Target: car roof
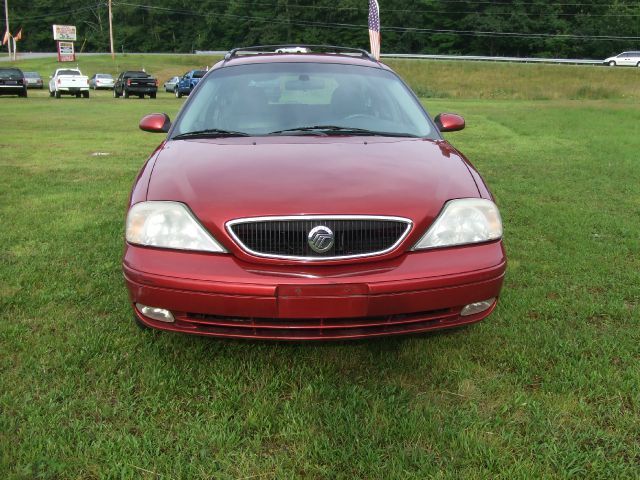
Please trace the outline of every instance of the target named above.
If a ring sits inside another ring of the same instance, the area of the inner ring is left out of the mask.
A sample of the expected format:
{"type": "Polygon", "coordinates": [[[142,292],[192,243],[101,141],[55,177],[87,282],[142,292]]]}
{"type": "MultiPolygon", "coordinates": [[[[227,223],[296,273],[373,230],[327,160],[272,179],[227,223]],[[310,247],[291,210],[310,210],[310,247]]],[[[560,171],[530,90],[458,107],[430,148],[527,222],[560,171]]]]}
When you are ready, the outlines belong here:
{"type": "Polygon", "coordinates": [[[245,47],[234,49],[225,55],[225,59],[215,66],[222,67],[250,64],[271,63],[326,63],[356,65],[375,68],[390,69],[386,66],[377,61],[366,51],[353,48],[316,45],[272,45],[268,46],[245,47]],[[296,53],[292,52],[276,53],[276,49],[288,48],[290,49],[299,47],[308,49],[308,53],[296,53]]]}

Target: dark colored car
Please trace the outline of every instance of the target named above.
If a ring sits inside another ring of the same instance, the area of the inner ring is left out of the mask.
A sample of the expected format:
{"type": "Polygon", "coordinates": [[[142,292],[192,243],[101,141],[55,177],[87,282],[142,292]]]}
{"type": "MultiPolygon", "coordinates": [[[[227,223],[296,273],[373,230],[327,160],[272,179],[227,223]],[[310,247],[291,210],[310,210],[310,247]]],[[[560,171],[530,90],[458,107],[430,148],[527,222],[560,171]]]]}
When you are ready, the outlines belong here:
{"type": "Polygon", "coordinates": [[[21,97],[28,97],[27,88],[27,84],[25,80],[23,72],[17,68],[0,68],[0,95],[17,95],[21,97]]]}
{"type": "Polygon", "coordinates": [[[204,70],[191,70],[182,76],[179,80],[175,87],[174,91],[176,98],[180,98],[184,95],[189,95],[193,90],[200,80],[207,72],[204,70]]]}
{"type": "Polygon", "coordinates": [[[141,130],[169,133],[141,169],[130,195],[123,269],[135,318],[140,325],[165,330],[223,337],[298,340],[348,339],[422,332],[474,323],[487,317],[496,307],[506,267],[500,213],[476,168],[440,134],[465,128],[462,117],[447,112],[431,119],[411,90],[392,70],[360,50],[307,46],[309,53],[280,54],[257,47],[230,51],[222,62],[216,64],[185,103],[173,125],[166,114],[152,114],[141,119],[141,130]]]}
{"type": "Polygon", "coordinates": [[[43,89],[43,80],[41,76],[40,76],[38,72],[24,72],[24,77],[28,88],[43,89]]]}
{"type": "Polygon", "coordinates": [[[122,97],[124,98],[128,98],[133,95],[143,99],[146,94],[151,98],[156,98],[158,83],[155,78],[143,71],[125,71],[120,74],[114,84],[113,93],[114,98],[122,97]]]}

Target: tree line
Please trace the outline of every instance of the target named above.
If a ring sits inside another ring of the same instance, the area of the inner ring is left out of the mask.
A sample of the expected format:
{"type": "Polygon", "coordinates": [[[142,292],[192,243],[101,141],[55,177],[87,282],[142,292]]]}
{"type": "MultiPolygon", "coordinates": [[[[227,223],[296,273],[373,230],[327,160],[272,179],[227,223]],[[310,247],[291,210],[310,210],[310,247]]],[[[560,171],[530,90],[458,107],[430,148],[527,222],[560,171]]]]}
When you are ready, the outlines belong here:
{"type": "MultiPolygon", "coordinates": [[[[563,0],[559,3],[543,0],[503,1],[473,0],[379,0],[382,30],[382,52],[569,58],[603,58],[625,50],[640,49],[640,0],[563,0]]],[[[224,50],[238,46],[287,43],[328,44],[368,48],[368,0],[113,0],[114,45],[118,52],[192,52],[196,50],[224,50]]],[[[77,51],[106,52],[110,49],[107,0],[35,0],[13,1],[9,5],[12,34],[22,27],[23,38],[18,45],[19,51],[51,51],[55,49],[51,24],[75,24],[78,31],[77,51]]]]}

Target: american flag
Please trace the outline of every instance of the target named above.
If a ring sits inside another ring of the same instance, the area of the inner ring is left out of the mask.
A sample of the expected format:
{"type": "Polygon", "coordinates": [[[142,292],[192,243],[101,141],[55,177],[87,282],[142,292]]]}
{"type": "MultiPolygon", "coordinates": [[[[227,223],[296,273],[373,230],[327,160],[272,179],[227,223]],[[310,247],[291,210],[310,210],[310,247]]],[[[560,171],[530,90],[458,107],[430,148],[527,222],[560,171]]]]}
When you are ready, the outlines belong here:
{"type": "Polygon", "coordinates": [[[379,6],[377,0],[369,0],[368,29],[369,27],[370,46],[371,52],[376,60],[380,60],[380,25],[379,6]]]}

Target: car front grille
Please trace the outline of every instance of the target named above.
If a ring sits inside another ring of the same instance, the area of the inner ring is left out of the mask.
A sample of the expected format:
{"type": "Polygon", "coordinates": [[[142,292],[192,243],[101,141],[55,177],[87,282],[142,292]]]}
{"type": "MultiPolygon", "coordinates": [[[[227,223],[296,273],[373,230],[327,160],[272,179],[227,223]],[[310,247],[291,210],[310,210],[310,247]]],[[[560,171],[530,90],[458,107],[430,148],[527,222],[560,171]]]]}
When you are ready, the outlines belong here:
{"type": "Polygon", "coordinates": [[[318,216],[302,216],[300,217],[268,217],[234,220],[227,223],[227,228],[234,239],[246,252],[256,256],[276,258],[306,260],[322,260],[354,258],[384,254],[396,248],[410,231],[412,223],[409,219],[397,217],[349,216],[322,217],[318,216]],[[322,233],[331,237],[333,243],[331,247],[323,251],[314,250],[308,236],[319,226],[322,233]]]}
{"type": "Polygon", "coordinates": [[[186,313],[177,315],[175,320],[194,334],[252,339],[295,340],[329,340],[348,339],[424,332],[432,330],[459,326],[478,321],[477,317],[460,317],[458,309],[442,309],[431,311],[362,318],[293,319],[267,318],[252,318],[230,317],[193,313],[186,313]]]}

